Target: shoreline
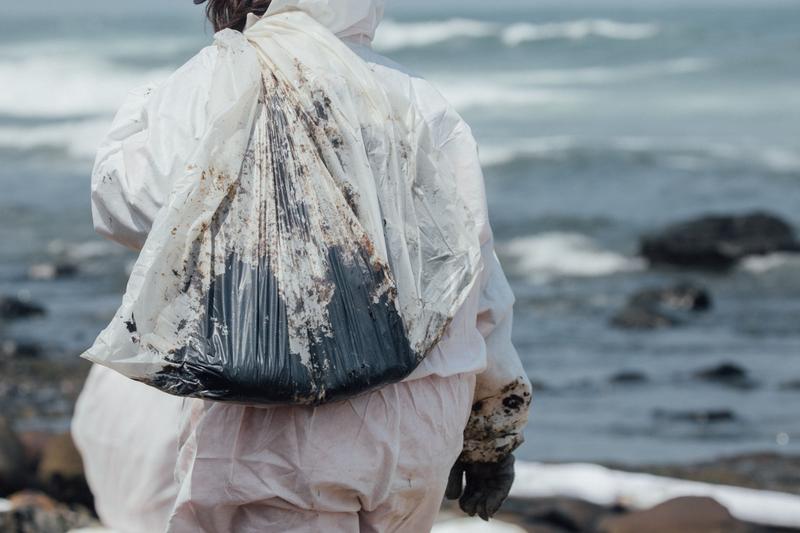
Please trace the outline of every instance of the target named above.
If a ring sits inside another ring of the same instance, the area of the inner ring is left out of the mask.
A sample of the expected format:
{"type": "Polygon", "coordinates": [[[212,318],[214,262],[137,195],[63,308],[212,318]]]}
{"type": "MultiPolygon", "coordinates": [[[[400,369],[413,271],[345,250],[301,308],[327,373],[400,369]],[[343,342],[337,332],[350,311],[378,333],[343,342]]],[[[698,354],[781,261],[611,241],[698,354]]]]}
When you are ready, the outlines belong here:
{"type": "MultiPolygon", "coordinates": [[[[435,532],[462,531],[510,532],[629,531],[624,529],[597,529],[601,523],[629,520],[655,512],[665,520],[681,517],[695,524],[707,519],[722,520],[735,531],[770,532],[800,532],[800,455],[786,455],[773,452],[753,452],[723,456],[712,460],[678,462],[669,464],[573,463],[541,463],[517,461],[517,478],[511,496],[495,520],[488,524],[463,516],[454,502],[444,502],[435,532]],[[798,517],[788,516],[773,504],[786,499],[797,502],[798,517]]],[[[79,359],[45,358],[7,358],[0,360],[0,367],[7,379],[0,389],[0,517],[0,526],[33,520],[37,531],[58,532],[83,527],[99,527],[92,508],[92,496],[84,479],[81,461],[67,432],[69,418],[91,364],[79,359]]]]}

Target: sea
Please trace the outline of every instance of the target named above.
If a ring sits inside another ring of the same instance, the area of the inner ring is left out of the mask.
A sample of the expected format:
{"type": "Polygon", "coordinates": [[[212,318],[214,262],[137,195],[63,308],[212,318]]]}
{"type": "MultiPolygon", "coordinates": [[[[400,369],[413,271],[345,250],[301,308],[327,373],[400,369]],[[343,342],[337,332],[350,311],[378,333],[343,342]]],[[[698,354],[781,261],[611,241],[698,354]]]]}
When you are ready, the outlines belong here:
{"type": "MultiPolygon", "coordinates": [[[[526,460],[650,463],[695,461],[744,452],[800,453],[800,258],[778,254],[749,258],[726,274],[654,269],[637,256],[639,238],[671,223],[698,216],[768,211],[800,228],[800,2],[771,0],[485,0],[390,1],[373,47],[432,81],[469,122],[480,146],[497,251],[516,295],[514,341],[536,391],[526,441],[517,456],[526,460]],[[634,291],[686,281],[706,287],[713,299],[713,308],[679,327],[648,331],[619,330],[609,321],[634,291]],[[729,362],[747,372],[746,387],[698,380],[696,372],[729,362]],[[622,372],[640,372],[645,381],[623,384],[611,378],[622,372]]],[[[43,303],[49,312],[43,317],[6,325],[6,337],[43,344],[50,357],[75,357],[92,342],[118,306],[135,255],[93,234],[88,182],[96,148],[129,89],[162,79],[212,40],[213,30],[190,0],[139,0],[125,3],[100,0],[5,2],[0,9],[0,294],[43,303]],[[46,279],[29,275],[32,265],[61,261],[78,264],[76,275],[46,279]]]]}

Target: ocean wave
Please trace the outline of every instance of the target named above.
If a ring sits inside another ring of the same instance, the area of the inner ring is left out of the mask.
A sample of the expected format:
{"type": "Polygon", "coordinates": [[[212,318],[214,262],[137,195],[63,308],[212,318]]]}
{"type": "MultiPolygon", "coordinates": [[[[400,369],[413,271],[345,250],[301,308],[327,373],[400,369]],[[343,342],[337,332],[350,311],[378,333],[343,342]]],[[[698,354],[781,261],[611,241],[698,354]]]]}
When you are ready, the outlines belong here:
{"type": "Polygon", "coordinates": [[[382,51],[426,47],[458,39],[476,39],[493,38],[508,47],[513,47],[530,42],[549,40],[582,40],[592,38],[602,38],[616,40],[638,40],[652,38],[660,32],[659,25],[648,23],[628,23],[605,19],[584,19],[536,24],[532,23],[514,23],[507,25],[490,22],[458,18],[448,20],[405,23],[389,20],[384,21],[378,30],[374,43],[375,47],[382,51]]]}
{"type": "Polygon", "coordinates": [[[455,108],[462,112],[469,109],[490,107],[494,109],[505,108],[517,108],[524,106],[562,105],[573,104],[581,100],[581,96],[573,91],[535,88],[502,84],[474,80],[467,83],[446,81],[435,82],[436,87],[455,108]]]}
{"type": "Polygon", "coordinates": [[[652,38],[659,33],[660,28],[657,24],[643,23],[624,23],[606,19],[583,19],[571,21],[541,24],[517,23],[507,27],[502,31],[501,38],[504,43],[509,46],[516,46],[527,42],[547,40],[582,40],[592,37],[596,37],[617,40],[639,40],[652,38]]]}
{"type": "Polygon", "coordinates": [[[506,83],[524,83],[538,85],[589,85],[622,83],[652,78],[656,76],[690,74],[705,71],[713,67],[714,62],[708,59],[693,57],[685,57],[661,61],[650,62],[613,67],[592,67],[565,69],[545,69],[496,74],[494,78],[506,83]]]}
{"type": "Polygon", "coordinates": [[[51,150],[60,151],[72,158],[82,160],[88,160],[93,158],[98,145],[110,127],[110,119],[91,119],[33,126],[26,126],[0,127],[0,148],[23,152],[38,150],[51,150]]]}
{"type": "Polygon", "coordinates": [[[148,35],[124,37],[120,36],[110,39],[99,36],[76,35],[71,37],[63,37],[30,41],[11,41],[0,44],[0,60],[23,60],[33,57],[47,56],[68,59],[104,58],[109,59],[123,57],[139,58],[151,61],[165,61],[186,59],[195,53],[203,46],[209,44],[208,39],[202,36],[158,35],[148,35]]]}
{"type": "Polygon", "coordinates": [[[755,274],[761,274],[781,269],[786,269],[790,268],[795,272],[800,266],[800,257],[796,254],[779,252],[760,256],[752,256],[744,258],[739,265],[739,269],[755,274]]]}
{"type": "Polygon", "coordinates": [[[630,272],[642,270],[645,265],[641,259],[627,256],[603,249],[594,241],[583,234],[563,232],[548,232],[514,239],[501,245],[501,250],[515,260],[517,270],[536,283],[545,283],[560,277],[593,277],[606,276],[622,272],[630,272]]]}
{"type": "Polygon", "coordinates": [[[106,240],[94,239],[90,241],[76,242],[69,242],[57,239],[50,241],[47,245],[47,252],[53,256],[62,257],[81,262],[93,260],[104,259],[114,255],[123,255],[127,253],[126,249],[106,240]]]}
{"type": "Polygon", "coordinates": [[[578,146],[578,139],[568,136],[554,136],[528,139],[523,143],[505,143],[501,145],[484,144],[479,147],[479,155],[481,163],[484,167],[501,166],[522,160],[552,158],[557,154],[563,154],[578,146]]]}
{"type": "Polygon", "coordinates": [[[661,139],[642,137],[622,137],[606,139],[584,139],[573,136],[558,136],[509,141],[496,144],[485,143],[481,147],[481,162],[486,167],[541,161],[564,162],[571,160],[590,161],[596,159],[623,158],[676,169],[693,171],[717,168],[756,168],[779,174],[795,174],[800,172],[800,152],[784,147],[714,142],[704,139],[661,139]]]}
{"type": "Polygon", "coordinates": [[[379,26],[373,43],[376,48],[382,50],[395,50],[405,48],[412,48],[425,47],[460,38],[481,38],[497,35],[498,28],[496,24],[475,20],[454,18],[448,20],[411,23],[401,23],[391,20],[386,20],[379,26]]]}
{"type": "Polygon", "coordinates": [[[490,106],[494,108],[528,105],[562,105],[579,103],[591,97],[591,92],[580,86],[587,85],[625,83],[654,77],[695,73],[711,68],[713,62],[705,59],[688,57],[657,62],[653,62],[614,67],[598,67],[567,69],[549,69],[514,72],[496,72],[477,78],[468,78],[452,75],[434,76],[432,82],[458,110],[490,106]]]}
{"type": "Polygon", "coordinates": [[[120,67],[111,62],[96,58],[86,58],[59,56],[36,56],[23,59],[0,60],[0,83],[4,87],[0,94],[0,114],[19,117],[44,117],[59,118],[113,113],[123,101],[128,91],[151,81],[164,79],[170,74],[166,69],[146,70],[120,67]]]}

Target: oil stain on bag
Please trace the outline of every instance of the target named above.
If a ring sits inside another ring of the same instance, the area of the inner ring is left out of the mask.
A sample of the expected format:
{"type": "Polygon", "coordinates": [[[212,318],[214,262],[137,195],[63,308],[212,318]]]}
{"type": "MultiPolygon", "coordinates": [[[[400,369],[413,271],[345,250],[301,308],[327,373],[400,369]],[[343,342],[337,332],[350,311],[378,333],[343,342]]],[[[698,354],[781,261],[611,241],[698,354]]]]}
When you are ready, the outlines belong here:
{"type": "MultiPolygon", "coordinates": [[[[164,214],[156,221],[135,268],[120,312],[85,356],[171,394],[245,403],[314,405],[344,399],[401,380],[412,372],[443,335],[451,319],[477,278],[479,245],[456,192],[453,176],[437,168],[430,158],[435,151],[428,131],[411,131],[364,63],[325,30],[316,36],[325,41],[331,57],[286,57],[230,34],[226,36],[230,62],[245,62],[248,70],[258,69],[257,103],[228,113],[221,98],[209,95],[222,108],[186,179],[178,183],[164,214]],[[247,140],[238,151],[235,136],[224,137],[226,128],[247,140]],[[252,61],[253,48],[262,52],[252,61]]],[[[315,26],[306,19],[296,21],[306,43],[315,26]]]]}

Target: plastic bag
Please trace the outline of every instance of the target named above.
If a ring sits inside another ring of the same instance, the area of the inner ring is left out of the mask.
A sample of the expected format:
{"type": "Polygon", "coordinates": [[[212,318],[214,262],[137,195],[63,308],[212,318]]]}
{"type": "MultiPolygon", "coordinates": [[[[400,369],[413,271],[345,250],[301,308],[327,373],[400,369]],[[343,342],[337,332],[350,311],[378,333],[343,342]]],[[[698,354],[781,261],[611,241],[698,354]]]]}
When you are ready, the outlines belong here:
{"type": "Polygon", "coordinates": [[[476,280],[480,254],[477,235],[458,196],[451,168],[434,159],[436,150],[425,122],[408,102],[391,101],[365,63],[325,28],[300,10],[264,17],[244,34],[226,30],[216,35],[218,57],[207,108],[210,117],[206,133],[156,220],[135,266],[118,314],[83,356],[172,394],[247,403],[316,404],[347,398],[405,378],[433,348],[476,280]]]}

